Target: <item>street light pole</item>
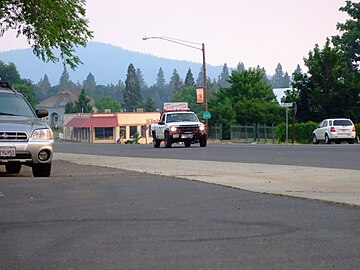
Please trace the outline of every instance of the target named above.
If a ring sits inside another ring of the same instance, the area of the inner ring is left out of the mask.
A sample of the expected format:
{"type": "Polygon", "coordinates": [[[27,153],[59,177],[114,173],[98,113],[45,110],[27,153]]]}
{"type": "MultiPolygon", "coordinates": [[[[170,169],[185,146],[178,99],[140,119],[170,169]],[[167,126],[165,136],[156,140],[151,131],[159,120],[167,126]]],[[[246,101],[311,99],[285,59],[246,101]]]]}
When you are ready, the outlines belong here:
{"type": "MultiPolygon", "coordinates": [[[[202,43],[202,47],[203,61],[203,79],[204,97],[204,111],[206,112],[208,111],[207,100],[208,102],[207,93],[207,79],[206,70],[205,53],[205,45],[206,44],[202,43]]],[[[206,128],[208,124],[208,119],[205,119],[206,123],[206,128]]]]}
{"type": "MultiPolygon", "coordinates": [[[[206,71],[205,50],[205,44],[203,43],[198,43],[179,39],[168,37],[164,37],[161,36],[157,37],[144,37],[143,40],[154,39],[159,39],[175,43],[181,45],[185,46],[202,51],[203,65],[203,79],[204,99],[204,111],[207,112],[208,110],[208,106],[207,101],[208,103],[207,90],[207,80],[206,71]],[[200,47],[193,46],[196,45],[201,45],[201,49],[200,47]]],[[[208,128],[208,119],[205,119],[206,128],[208,128]]]]}

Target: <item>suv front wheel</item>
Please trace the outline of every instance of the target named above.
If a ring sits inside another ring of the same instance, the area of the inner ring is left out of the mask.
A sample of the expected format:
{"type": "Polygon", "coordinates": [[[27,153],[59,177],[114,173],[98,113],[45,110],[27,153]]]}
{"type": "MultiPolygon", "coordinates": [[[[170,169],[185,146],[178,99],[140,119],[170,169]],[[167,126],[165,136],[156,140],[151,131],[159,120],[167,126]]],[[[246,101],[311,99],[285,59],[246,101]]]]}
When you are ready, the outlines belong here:
{"type": "Polygon", "coordinates": [[[32,167],[32,173],[34,177],[49,177],[51,172],[51,163],[47,163],[43,164],[33,164],[32,167]]]}

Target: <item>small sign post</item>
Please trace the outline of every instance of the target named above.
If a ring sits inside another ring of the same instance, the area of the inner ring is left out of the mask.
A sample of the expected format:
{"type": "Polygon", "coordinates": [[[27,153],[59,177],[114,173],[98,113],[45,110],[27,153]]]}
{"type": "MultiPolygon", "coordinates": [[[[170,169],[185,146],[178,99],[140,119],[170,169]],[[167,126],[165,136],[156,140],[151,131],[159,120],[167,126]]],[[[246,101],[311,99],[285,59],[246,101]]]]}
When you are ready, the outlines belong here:
{"type": "Polygon", "coordinates": [[[293,105],[293,103],[281,103],[281,106],[286,108],[286,143],[288,143],[288,113],[289,107],[290,109],[293,105]]]}
{"type": "Polygon", "coordinates": [[[207,111],[203,113],[203,118],[206,119],[210,119],[211,117],[211,113],[208,111],[207,111]]]}

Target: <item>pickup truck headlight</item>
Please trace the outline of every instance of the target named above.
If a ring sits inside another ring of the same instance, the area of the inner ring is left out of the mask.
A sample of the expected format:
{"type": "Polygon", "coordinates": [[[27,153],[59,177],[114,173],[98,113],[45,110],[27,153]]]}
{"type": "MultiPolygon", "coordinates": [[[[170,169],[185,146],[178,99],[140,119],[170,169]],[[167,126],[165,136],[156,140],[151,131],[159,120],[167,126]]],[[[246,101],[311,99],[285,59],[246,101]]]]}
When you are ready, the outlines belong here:
{"type": "Polygon", "coordinates": [[[171,126],[170,129],[171,132],[176,132],[177,131],[177,127],[175,126],[171,126]]]}
{"type": "Polygon", "coordinates": [[[36,129],[38,130],[34,130],[31,136],[31,139],[34,140],[49,140],[53,139],[53,134],[51,130],[49,129],[36,129]]]}
{"type": "Polygon", "coordinates": [[[202,131],[204,131],[205,130],[205,126],[199,126],[199,130],[202,131]]]}

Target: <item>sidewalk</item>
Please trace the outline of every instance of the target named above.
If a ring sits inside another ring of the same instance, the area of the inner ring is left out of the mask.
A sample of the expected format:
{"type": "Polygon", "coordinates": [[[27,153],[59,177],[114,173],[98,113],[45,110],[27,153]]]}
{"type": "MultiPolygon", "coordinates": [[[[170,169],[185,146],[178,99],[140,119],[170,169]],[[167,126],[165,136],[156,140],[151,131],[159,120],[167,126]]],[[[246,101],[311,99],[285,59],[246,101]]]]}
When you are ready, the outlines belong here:
{"type": "Polygon", "coordinates": [[[323,200],[333,202],[350,204],[360,206],[360,170],[338,169],[281,165],[274,165],[247,163],[238,163],[207,161],[164,159],[135,158],[121,157],[54,153],[54,159],[67,161],[83,165],[89,165],[107,167],[160,175],[194,180],[242,189],[257,192],[323,200]]]}

